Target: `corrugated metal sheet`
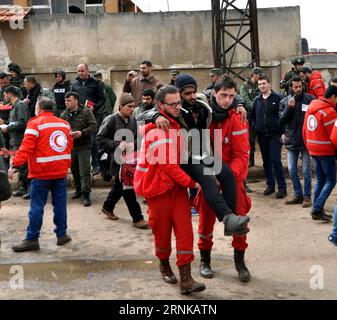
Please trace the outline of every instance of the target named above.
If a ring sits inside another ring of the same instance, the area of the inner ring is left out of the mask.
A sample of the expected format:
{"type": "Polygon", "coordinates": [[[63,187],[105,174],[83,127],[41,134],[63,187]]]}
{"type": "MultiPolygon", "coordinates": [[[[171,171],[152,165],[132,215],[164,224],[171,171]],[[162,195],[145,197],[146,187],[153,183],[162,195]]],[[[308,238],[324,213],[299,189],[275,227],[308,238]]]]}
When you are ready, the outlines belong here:
{"type": "Polygon", "coordinates": [[[23,19],[26,16],[30,13],[31,9],[32,8],[23,8],[23,11],[14,11],[12,12],[8,9],[0,9],[0,23],[3,22],[15,21],[23,19]]]}

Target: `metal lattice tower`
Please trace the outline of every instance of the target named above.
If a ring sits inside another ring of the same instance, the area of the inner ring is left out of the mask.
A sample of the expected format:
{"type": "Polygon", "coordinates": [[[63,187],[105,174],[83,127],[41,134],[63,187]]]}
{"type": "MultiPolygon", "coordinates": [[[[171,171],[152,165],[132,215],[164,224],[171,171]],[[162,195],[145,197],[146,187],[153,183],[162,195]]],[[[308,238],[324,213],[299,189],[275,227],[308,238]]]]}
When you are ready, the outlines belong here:
{"type": "Polygon", "coordinates": [[[232,75],[236,78],[244,79],[242,75],[245,70],[260,66],[259,44],[258,29],[257,7],[256,0],[248,0],[245,9],[241,9],[236,6],[237,0],[212,0],[213,40],[213,48],[214,64],[216,68],[221,68],[223,72],[232,75]],[[233,63],[238,48],[242,48],[248,51],[250,54],[251,59],[248,63],[242,66],[234,68],[233,63]],[[226,39],[231,39],[231,41],[227,41],[226,39]]]}

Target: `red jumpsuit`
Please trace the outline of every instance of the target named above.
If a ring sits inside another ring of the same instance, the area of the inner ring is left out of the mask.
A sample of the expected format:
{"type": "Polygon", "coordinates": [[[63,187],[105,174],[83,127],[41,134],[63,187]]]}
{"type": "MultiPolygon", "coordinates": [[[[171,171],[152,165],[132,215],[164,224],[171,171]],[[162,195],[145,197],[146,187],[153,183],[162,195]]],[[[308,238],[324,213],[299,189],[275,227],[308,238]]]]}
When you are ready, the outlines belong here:
{"type": "Polygon", "coordinates": [[[313,71],[308,83],[307,88],[307,93],[315,96],[317,99],[325,97],[324,96],[324,94],[326,90],[324,81],[323,80],[321,73],[318,71],[313,71]]]}
{"type": "MultiPolygon", "coordinates": [[[[246,193],[244,185],[244,181],[248,174],[248,166],[250,149],[249,140],[249,132],[248,123],[241,123],[241,115],[236,114],[235,110],[229,111],[229,117],[221,122],[213,122],[210,128],[210,132],[215,154],[222,157],[222,159],[231,169],[234,175],[236,182],[236,206],[238,215],[245,216],[249,211],[251,207],[251,200],[246,193]]],[[[199,250],[211,250],[213,243],[213,231],[216,217],[212,210],[208,205],[201,191],[195,199],[197,209],[199,213],[199,229],[198,227],[199,239],[198,244],[199,250]]],[[[243,251],[248,247],[246,236],[237,236],[233,235],[232,245],[236,250],[243,251]]]]}
{"type": "Polygon", "coordinates": [[[170,129],[167,133],[157,128],[152,124],[146,126],[138,163],[137,164],[134,180],[134,188],[136,193],[144,197],[148,203],[149,224],[154,235],[156,256],[161,260],[169,259],[171,252],[171,236],[173,228],[176,239],[176,244],[177,266],[179,267],[190,263],[194,260],[193,249],[193,233],[188,193],[186,188],[195,188],[195,182],[179,167],[180,152],[183,148],[182,141],[179,136],[180,125],[173,119],[170,119],[167,114],[163,114],[170,120],[170,129]]]}

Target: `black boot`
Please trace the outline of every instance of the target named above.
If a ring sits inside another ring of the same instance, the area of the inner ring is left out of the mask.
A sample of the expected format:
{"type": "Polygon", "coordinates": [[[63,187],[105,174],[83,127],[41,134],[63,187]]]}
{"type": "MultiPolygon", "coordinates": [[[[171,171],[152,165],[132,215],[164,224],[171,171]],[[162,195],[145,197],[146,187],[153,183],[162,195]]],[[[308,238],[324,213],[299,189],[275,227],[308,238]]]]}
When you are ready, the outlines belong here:
{"type": "Polygon", "coordinates": [[[199,271],[200,269],[200,275],[205,278],[213,278],[213,272],[211,268],[211,251],[209,250],[200,250],[200,258],[201,256],[200,262],[200,266],[199,271]]]}
{"type": "Polygon", "coordinates": [[[244,259],[245,251],[240,251],[235,249],[234,252],[234,257],[235,267],[238,272],[238,277],[239,281],[244,282],[249,282],[251,277],[250,273],[245,263],[244,259]]]}
{"type": "Polygon", "coordinates": [[[91,205],[91,198],[89,193],[83,193],[82,195],[82,199],[84,207],[90,207],[91,205]]]}

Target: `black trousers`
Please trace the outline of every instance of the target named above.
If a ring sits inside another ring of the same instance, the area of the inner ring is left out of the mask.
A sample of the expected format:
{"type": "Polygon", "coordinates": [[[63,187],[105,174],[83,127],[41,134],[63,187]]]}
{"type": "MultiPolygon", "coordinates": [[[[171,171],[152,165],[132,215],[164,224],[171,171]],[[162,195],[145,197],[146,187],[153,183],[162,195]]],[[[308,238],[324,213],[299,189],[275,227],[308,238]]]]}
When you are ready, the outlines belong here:
{"type": "Polygon", "coordinates": [[[113,212],[115,206],[122,196],[124,199],[130,214],[133,220],[133,224],[145,219],[142,214],[141,208],[136,198],[136,193],[135,195],[134,189],[127,189],[123,190],[123,186],[118,177],[115,178],[115,183],[112,187],[103,205],[103,209],[109,212],[113,212]]]}
{"type": "Polygon", "coordinates": [[[208,166],[202,163],[196,164],[190,163],[181,165],[181,168],[196,182],[200,184],[207,202],[214,211],[219,221],[223,220],[224,216],[230,213],[236,213],[236,186],[235,179],[231,170],[225,163],[222,162],[221,172],[216,177],[219,181],[221,185],[221,194],[215,180],[214,175],[208,166]]]}

